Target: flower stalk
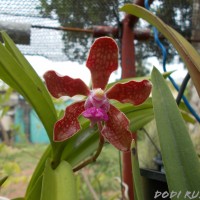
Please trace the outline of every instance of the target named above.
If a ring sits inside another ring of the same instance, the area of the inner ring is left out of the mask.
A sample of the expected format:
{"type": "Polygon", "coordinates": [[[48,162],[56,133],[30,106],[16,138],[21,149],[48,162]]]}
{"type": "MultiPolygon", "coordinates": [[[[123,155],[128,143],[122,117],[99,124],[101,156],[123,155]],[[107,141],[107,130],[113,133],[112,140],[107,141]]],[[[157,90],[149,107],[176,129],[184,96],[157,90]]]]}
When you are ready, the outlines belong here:
{"type": "MultiPolygon", "coordinates": [[[[86,160],[82,163],[76,167],[74,168],[73,169],[74,172],[78,171],[83,168],[89,164],[93,162],[97,162],[96,161],[100,154],[103,148],[104,144],[105,141],[103,136],[100,134],[99,139],[99,144],[96,152],[93,156],[86,160]]],[[[100,123],[98,123],[98,127],[101,127],[101,125],[99,126],[100,123]]]]}

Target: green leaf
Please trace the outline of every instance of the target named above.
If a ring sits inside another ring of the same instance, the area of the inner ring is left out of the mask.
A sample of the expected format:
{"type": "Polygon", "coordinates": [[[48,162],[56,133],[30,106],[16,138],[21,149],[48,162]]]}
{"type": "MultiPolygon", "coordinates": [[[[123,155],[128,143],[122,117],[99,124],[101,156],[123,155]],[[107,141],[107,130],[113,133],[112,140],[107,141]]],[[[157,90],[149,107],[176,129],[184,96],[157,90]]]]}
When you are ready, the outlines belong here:
{"type": "Polygon", "coordinates": [[[39,176],[35,184],[32,188],[28,195],[26,195],[26,200],[33,200],[40,199],[41,195],[41,190],[43,178],[43,174],[39,176]]]}
{"type": "Polygon", "coordinates": [[[16,90],[25,97],[27,101],[31,104],[37,113],[45,128],[48,134],[51,143],[55,146],[52,140],[53,131],[53,126],[57,119],[56,112],[53,103],[49,94],[41,79],[38,76],[26,59],[17,48],[13,42],[6,33],[3,32],[2,34],[5,44],[0,43],[0,78],[6,83],[16,90]]]}
{"type": "Polygon", "coordinates": [[[131,131],[135,132],[136,131],[140,129],[146,125],[147,124],[154,119],[154,117],[153,108],[150,108],[146,109],[135,111],[132,112],[127,114],[128,119],[129,117],[130,123],[130,127],[131,131]]]}
{"type": "MultiPolygon", "coordinates": [[[[144,80],[150,80],[150,76],[146,76],[142,77],[136,77],[121,79],[114,82],[112,82],[108,84],[107,83],[106,90],[107,90],[117,83],[125,83],[133,80],[135,81],[139,81],[137,82],[144,80]]],[[[163,73],[163,77],[166,78],[175,71],[171,71],[169,72],[165,72],[163,73]]]]}
{"type": "Polygon", "coordinates": [[[136,195],[137,200],[144,200],[144,198],[142,186],[142,182],[140,172],[138,156],[136,145],[134,140],[133,139],[131,146],[131,157],[132,169],[134,185],[134,188],[136,195]]]}
{"type": "Polygon", "coordinates": [[[6,176],[0,179],[0,188],[8,178],[8,176],[6,176]]]}
{"type": "Polygon", "coordinates": [[[51,163],[49,159],[48,159],[44,170],[42,186],[41,196],[40,200],[76,200],[77,198],[77,194],[75,181],[75,177],[71,168],[70,164],[63,160],[60,163],[56,169],[52,169],[51,163]]]}
{"type": "Polygon", "coordinates": [[[151,98],[148,98],[143,104],[136,106],[131,105],[133,104],[127,104],[129,103],[123,104],[116,101],[112,101],[114,106],[115,106],[119,109],[126,114],[127,117],[130,121],[130,127],[131,131],[136,131],[140,129],[152,120],[154,117],[152,102],[151,98]]]}
{"type": "Polygon", "coordinates": [[[34,190],[33,188],[37,189],[36,188],[36,185],[41,188],[42,186],[42,181],[40,179],[40,178],[43,173],[45,166],[46,160],[51,156],[52,152],[52,147],[53,146],[49,145],[43,154],[38,163],[31,177],[31,181],[30,179],[26,192],[25,196],[26,198],[31,195],[33,194],[29,194],[34,190]],[[39,179],[40,181],[38,181],[39,179]]]}
{"type": "Polygon", "coordinates": [[[195,118],[188,113],[184,111],[183,112],[180,108],[180,111],[182,115],[182,116],[186,123],[187,122],[193,124],[197,123],[196,122],[195,118]]]}
{"type": "Polygon", "coordinates": [[[183,195],[179,198],[183,200],[185,192],[190,191],[199,191],[200,175],[200,166],[197,155],[193,146],[192,142],[177,105],[165,81],[159,72],[155,67],[152,72],[152,77],[153,89],[152,93],[153,105],[156,123],[161,148],[162,156],[166,173],[167,180],[168,186],[170,191],[174,191],[178,192],[181,191],[181,195],[183,195]]]}
{"type": "Polygon", "coordinates": [[[126,13],[134,15],[145,20],[158,29],[172,44],[176,49],[181,57],[185,63],[199,95],[200,97],[200,57],[198,53],[189,42],[185,39],[177,32],[166,24],[160,19],[150,12],[142,7],[132,4],[128,4],[124,6],[119,10],[126,12],[126,13]]]}
{"type": "Polygon", "coordinates": [[[5,43],[5,46],[8,50],[13,56],[20,64],[20,65],[25,71],[29,77],[30,78],[32,79],[43,92],[43,94],[45,97],[45,99],[49,105],[49,108],[51,108],[53,113],[55,112],[54,106],[52,106],[52,101],[50,97],[48,92],[47,92],[46,88],[43,83],[42,81],[33,68],[24,56],[19,50],[14,43],[10,38],[5,32],[2,32],[2,36],[5,43]]]}
{"type": "Polygon", "coordinates": [[[74,167],[79,164],[84,160],[90,156],[97,150],[99,138],[99,132],[97,128],[98,127],[91,128],[88,123],[88,127],[83,129],[77,133],[77,134],[73,141],[69,142],[67,142],[67,144],[63,150],[61,159],[63,159],[67,161],[74,167]]]}

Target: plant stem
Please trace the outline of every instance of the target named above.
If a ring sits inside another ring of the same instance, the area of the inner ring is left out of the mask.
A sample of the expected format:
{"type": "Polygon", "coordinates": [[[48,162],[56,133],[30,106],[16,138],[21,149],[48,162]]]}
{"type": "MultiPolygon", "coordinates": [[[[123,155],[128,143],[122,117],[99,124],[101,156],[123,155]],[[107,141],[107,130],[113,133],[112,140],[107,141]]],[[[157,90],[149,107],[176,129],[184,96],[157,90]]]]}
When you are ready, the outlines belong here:
{"type": "Polygon", "coordinates": [[[96,161],[101,152],[105,141],[104,142],[104,137],[101,135],[102,125],[100,121],[97,125],[98,125],[98,128],[100,132],[99,143],[98,147],[96,152],[93,156],[86,160],[82,163],[73,169],[74,172],[78,171],[89,164],[96,161]]]}
{"type": "Polygon", "coordinates": [[[89,180],[87,176],[83,171],[81,174],[85,182],[88,187],[88,188],[92,195],[94,200],[99,200],[98,196],[94,189],[89,181],[89,180]]]}

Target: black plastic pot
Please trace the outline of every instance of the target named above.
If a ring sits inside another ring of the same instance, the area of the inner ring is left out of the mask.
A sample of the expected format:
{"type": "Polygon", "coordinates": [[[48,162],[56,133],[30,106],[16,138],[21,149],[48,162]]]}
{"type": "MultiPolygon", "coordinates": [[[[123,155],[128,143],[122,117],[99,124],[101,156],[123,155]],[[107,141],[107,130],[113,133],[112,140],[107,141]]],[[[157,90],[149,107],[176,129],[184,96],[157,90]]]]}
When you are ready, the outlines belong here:
{"type": "Polygon", "coordinates": [[[140,171],[142,178],[143,187],[145,192],[144,191],[145,200],[151,200],[155,199],[157,200],[161,200],[165,199],[166,200],[170,200],[169,196],[168,187],[167,185],[165,173],[157,171],[146,169],[140,169],[140,171]]]}

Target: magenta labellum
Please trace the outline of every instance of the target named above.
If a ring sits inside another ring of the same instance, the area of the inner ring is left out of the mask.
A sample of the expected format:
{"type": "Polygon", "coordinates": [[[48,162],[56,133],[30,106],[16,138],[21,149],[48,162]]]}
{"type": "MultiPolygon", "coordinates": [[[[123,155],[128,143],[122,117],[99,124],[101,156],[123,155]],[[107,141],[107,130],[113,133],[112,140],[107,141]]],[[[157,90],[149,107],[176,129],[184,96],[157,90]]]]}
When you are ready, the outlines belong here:
{"type": "Polygon", "coordinates": [[[100,88],[99,88],[91,91],[90,94],[85,103],[85,111],[81,114],[86,118],[87,118],[91,121],[91,125],[93,125],[98,122],[102,121],[106,121],[108,120],[108,116],[107,112],[109,111],[110,106],[109,101],[106,96],[106,95],[102,89],[100,88]]]}

